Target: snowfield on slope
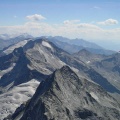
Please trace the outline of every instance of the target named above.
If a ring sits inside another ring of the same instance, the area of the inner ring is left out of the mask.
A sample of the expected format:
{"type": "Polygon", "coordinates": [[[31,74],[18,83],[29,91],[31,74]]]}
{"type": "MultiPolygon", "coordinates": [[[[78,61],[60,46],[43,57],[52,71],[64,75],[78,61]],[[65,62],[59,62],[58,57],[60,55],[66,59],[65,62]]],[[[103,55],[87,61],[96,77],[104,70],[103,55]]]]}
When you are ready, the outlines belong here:
{"type": "Polygon", "coordinates": [[[18,106],[19,107],[23,102],[25,102],[32,97],[36,90],[36,89],[38,86],[40,82],[36,81],[38,80],[33,79],[32,80],[26,83],[21,84],[13,88],[9,91],[0,95],[0,120],[3,120],[3,118],[7,117],[9,114],[14,113],[14,112],[18,106]]]}
{"type": "Polygon", "coordinates": [[[5,74],[9,72],[13,69],[16,64],[17,63],[13,63],[10,67],[4,70],[0,71],[0,80],[1,78],[4,74],[5,74]]]}
{"type": "Polygon", "coordinates": [[[20,42],[19,42],[16,44],[11,46],[7,49],[3,51],[5,54],[9,54],[12,53],[15,48],[23,47],[28,41],[29,40],[25,40],[20,42]]]}
{"type": "Polygon", "coordinates": [[[42,41],[42,45],[51,49],[52,50],[53,50],[52,46],[47,42],[46,41],[42,41]]]}

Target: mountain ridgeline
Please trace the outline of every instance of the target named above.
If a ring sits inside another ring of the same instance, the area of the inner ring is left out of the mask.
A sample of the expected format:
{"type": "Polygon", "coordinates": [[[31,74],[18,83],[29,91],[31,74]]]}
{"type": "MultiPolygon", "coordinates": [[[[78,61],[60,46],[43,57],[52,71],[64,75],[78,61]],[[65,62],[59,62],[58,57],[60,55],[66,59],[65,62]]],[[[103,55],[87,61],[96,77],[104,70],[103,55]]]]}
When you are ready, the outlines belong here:
{"type": "Polygon", "coordinates": [[[70,53],[71,54],[78,52],[83,49],[85,49],[90,52],[92,53],[106,55],[110,55],[116,52],[114,51],[105,49],[98,45],[94,43],[86,41],[87,40],[79,39],[69,39],[64,37],[58,36],[54,36],[56,37],[47,37],[47,39],[54,43],[57,47],[59,47],[64,50],[70,53]]]}
{"type": "MultiPolygon", "coordinates": [[[[105,49],[98,45],[94,43],[86,41],[87,40],[79,39],[69,39],[61,36],[49,37],[51,36],[47,37],[43,36],[44,37],[39,37],[41,38],[39,39],[44,38],[52,42],[58,47],[70,53],[71,54],[75,53],[83,49],[85,49],[93,53],[100,54],[110,55],[116,52],[114,51],[105,49]]],[[[12,35],[12,39],[9,35],[0,35],[0,49],[1,51],[4,47],[4,53],[12,51],[10,50],[14,48],[13,46],[12,48],[12,44],[13,45],[17,43],[19,43],[19,44],[15,46],[20,46],[18,45],[26,43],[27,40],[32,39],[34,40],[38,38],[34,38],[30,35],[28,34],[24,34],[22,35],[17,36],[13,37],[12,35]],[[9,50],[11,51],[6,50],[9,46],[9,50]],[[6,37],[3,37],[4,36],[6,37]],[[11,46],[11,49],[10,47],[11,46]]],[[[2,54],[1,52],[0,56],[2,54]]]]}
{"type": "MultiPolygon", "coordinates": [[[[97,54],[93,52],[88,51],[85,47],[77,52],[73,54],[69,53],[65,48],[64,50],[63,41],[53,37],[44,38],[46,37],[39,38],[29,39],[27,40],[25,39],[4,49],[0,58],[0,98],[1,96],[0,104],[3,104],[0,108],[0,120],[3,120],[4,117],[7,120],[27,120],[29,117],[29,120],[57,120],[61,119],[66,120],[79,120],[83,119],[88,120],[119,120],[120,112],[120,102],[118,98],[120,95],[120,79],[119,62],[119,53],[110,55],[97,54]],[[28,88],[33,84],[32,89],[32,93],[28,88]],[[20,92],[17,94],[11,92],[16,90],[20,92]],[[13,104],[14,109],[12,109],[9,103],[13,104]],[[24,101],[23,98],[24,95],[28,97],[24,101]],[[117,98],[113,95],[117,94],[117,98]],[[40,82],[39,88],[37,87],[40,82]],[[17,105],[13,103],[17,103],[17,105]]],[[[69,45],[70,43],[66,39],[64,45],[69,45]]],[[[96,45],[95,49],[104,49],[96,45]]],[[[74,46],[72,42],[70,49],[74,46]]],[[[89,48],[91,44],[94,45],[96,44],[89,43],[89,48]]]]}
{"type": "MultiPolygon", "coordinates": [[[[23,82],[25,82],[31,79],[32,77],[30,76],[34,76],[34,73],[39,74],[39,72],[42,76],[46,75],[47,76],[51,74],[51,73],[55,71],[55,69],[60,68],[64,65],[68,65],[74,69],[76,71],[82,76],[86,76],[92,80],[93,81],[101,85],[105,89],[109,92],[115,93],[114,92],[120,93],[120,91],[111,84],[107,79],[102,76],[91,67],[83,62],[82,60],[78,60],[74,57],[73,57],[68,53],[61,49],[57,47],[52,43],[46,40],[42,39],[38,39],[34,41],[29,41],[23,48],[19,48],[14,50],[13,53],[9,54],[5,56],[1,57],[1,68],[5,62],[5,58],[6,56],[8,59],[6,61],[11,61],[5,65],[9,65],[3,69],[6,69],[10,67],[15,63],[16,64],[13,69],[9,72],[1,76],[1,82],[0,86],[3,88],[7,86],[13,82],[14,80],[14,84],[17,85],[23,82]],[[13,54],[15,53],[19,53],[20,50],[20,56],[17,57],[13,54]],[[18,76],[14,75],[17,73],[18,76]],[[22,72],[24,69],[24,73],[22,72]],[[24,80],[21,82],[19,81],[24,80]],[[18,57],[18,62],[17,60],[18,57]],[[13,60],[15,59],[16,61],[13,60]]],[[[41,77],[41,79],[44,79],[44,77],[41,77]]]]}
{"type": "Polygon", "coordinates": [[[119,120],[120,112],[120,106],[115,99],[110,96],[105,90],[99,86],[92,83],[85,79],[80,78],[67,66],[65,66],[58,70],[57,70],[49,77],[44,81],[40,83],[40,84],[31,100],[23,107],[23,106],[17,110],[16,111],[10,118],[10,116],[6,119],[9,120],[9,119],[16,120],[14,119],[27,120],[29,117],[29,120],[80,120],[82,119],[87,120],[114,120],[119,120]]]}
{"type": "Polygon", "coordinates": [[[34,37],[26,33],[23,34],[17,35],[15,35],[11,36],[13,35],[4,34],[0,34],[0,50],[5,49],[5,48],[10,46],[11,45],[15,44],[21,41],[27,39],[32,38],[34,37]]]}

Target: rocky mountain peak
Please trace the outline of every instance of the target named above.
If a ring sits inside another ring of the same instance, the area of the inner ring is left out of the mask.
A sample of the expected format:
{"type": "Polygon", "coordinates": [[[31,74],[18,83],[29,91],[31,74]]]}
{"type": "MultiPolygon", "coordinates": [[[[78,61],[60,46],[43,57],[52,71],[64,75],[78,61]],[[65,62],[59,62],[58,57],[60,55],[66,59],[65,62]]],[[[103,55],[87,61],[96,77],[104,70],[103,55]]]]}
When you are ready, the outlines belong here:
{"type": "Polygon", "coordinates": [[[91,55],[93,53],[91,53],[85,49],[83,49],[79,51],[78,54],[81,55],[91,55]]]}
{"type": "Polygon", "coordinates": [[[29,117],[29,120],[59,120],[57,119],[64,120],[82,120],[80,119],[89,120],[93,120],[91,119],[100,120],[108,120],[108,119],[112,120],[114,118],[115,120],[119,120],[119,117],[120,113],[118,110],[120,105],[116,102],[112,103],[113,102],[113,98],[109,95],[100,87],[99,86],[89,82],[85,80],[81,80],[68,66],[64,66],[60,69],[56,70],[53,74],[40,84],[34,95],[24,108],[17,110],[12,116],[7,118],[7,120],[13,119],[12,120],[18,119],[18,117],[21,116],[19,119],[21,120],[25,120],[29,117]],[[95,94],[96,90],[98,92],[95,94]],[[108,105],[109,103],[109,107],[108,109],[108,105]],[[115,108],[116,105],[116,110],[115,108]]]}
{"type": "Polygon", "coordinates": [[[62,70],[60,71],[64,73],[69,72],[73,72],[70,68],[69,66],[64,66],[59,70],[62,70]]]}

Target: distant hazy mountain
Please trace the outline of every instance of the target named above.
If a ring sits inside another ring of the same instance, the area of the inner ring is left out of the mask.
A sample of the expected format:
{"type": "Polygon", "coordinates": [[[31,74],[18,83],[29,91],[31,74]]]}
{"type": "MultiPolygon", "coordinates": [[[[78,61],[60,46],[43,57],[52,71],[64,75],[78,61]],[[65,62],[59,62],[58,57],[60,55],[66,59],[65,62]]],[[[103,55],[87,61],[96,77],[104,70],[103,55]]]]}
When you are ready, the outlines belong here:
{"type": "Polygon", "coordinates": [[[67,42],[67,43],[79,46],[82,46],[86,48],[100,49],[102,49],[102,47],[94,43],[86,41],[86,40],[75,38],[77,39],[70,39],[63,37],[59,36],[55,36],[57,37],[53,37],[56,39],[63,42],[67,42]]]}
{"type": "Polygon", "coordinates": [[[106,55],[110,55],[116,52],[114,51],[105,49],[101,47],[94,43],[89,42],[82,39],[70,39],[62,37],[58,36],[60,37],[48,37],[47,39],[54,43],[55,45],[64,50],[72,54],[73,53],[75,53],[83,49],[85,49],[93,53],[106,55]]]}
{"type": "Polygon", "coordinates": [[[19,37],[23,38],[21,37],[27,38],[31,38],[32,36],[26,33],[22,33],[24,34],[0,34],[0,39],[5,40],[13,39],[14,38],[18,38],[16,37],[21,38],[19,37]]]}
{"type": "Polygon", "coordinates": [[[55,71],[52,75],[43,82],[42,81],[39,87],[38,87],[36,92],[30,101],[28,101],[26,105],[21,105],[12,116],[10,116],[6,119],[4,120],[27,120],[29,117],[29,120],[83,120],[81,119],[88,120],[119,120],[120,112],[120,106],[114,98],[112,97],[104,90],[99,86],[93,83],[92,83],[85,79],[79,78],[69,67],[65,66],[59,70],[55,71]]]}
{"type": "Polygon", "coordinates": [[[12,35],[4,34],[0,34],[0,39],[6,40],[11,38],[15,38],[13,37],[17,36],[19,35],[12,35]]]}
{"type": "MultiPolygon", "coordinates": [[[[101,47],[94,43],[89,42],[82,39],[70,39],[58,36],[56,37],[47,37],[48,40],[52,42],[58,47],[70,53],[70,54],[75,53],[83,49],[85,49],[93,53],[99,54],[110,55],[116,52],[109,50],[107,50],[101,47]]],[[[17,36],[10,36],[6,34],[4,35],[0,35],[3,37],[0,37],[0,49],[1,51],[4,47],[6,49],[12,45],[13,46],[15,44],[24,40],[29,40],[27,39],[32,38],[34,41],[34,39],[38,39],[36,38],[33,39],[33,37],[32,36],[28,34],[24,34],[17,36]]],[[[42,38],[47,38],[45,37],[39,37],[42,38]]],[[[1,55],[2,54],[4,53],[0,53],[0,57],[1,55]]]]}
{"type": "Polygon", "coordinates": [[[85,49],[83,49],[78,52],[73,54],[73,56],[79,60],[83,61],[87,64],[92,64],[93,62],[100,61],[106,58],[107,58],[107,56],[99,54],[95,54],[90,52],[85,49]]]}
{"type": "Polygon", "coordinates": [[[34,38],[32,36],[26,33],[25,34],[17,35],[9,36],[11,35],[5,34],[0,35],[0,50],[2,50],[4,48],[16,43],[21,41],[24,40],[31,38],[34,38]]]}

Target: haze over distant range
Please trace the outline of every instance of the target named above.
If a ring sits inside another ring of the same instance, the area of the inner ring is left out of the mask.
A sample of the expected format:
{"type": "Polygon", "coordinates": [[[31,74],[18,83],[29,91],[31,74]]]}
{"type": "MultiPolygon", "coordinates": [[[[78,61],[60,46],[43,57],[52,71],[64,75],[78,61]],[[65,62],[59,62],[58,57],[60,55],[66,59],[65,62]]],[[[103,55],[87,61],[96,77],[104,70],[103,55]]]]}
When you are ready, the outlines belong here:
{"type": "Polygon", "coordinates": [[[120,1],[118,0],[103,0],[99,1],[93,0],[86,0],[82,1],[78,0],[68,0],[70,1],[64,0],[34,0],[36,1],[30,0],[23,0],[19,1],[15,0],[4,0],[6,1],[1,1],[0,8],[0,34],[5,34],[5,33],[9,34],[28,33],[35,36],[62,36],[70,38],[80,38],[97,43],[102,46],[108,49],[116,50],[120,50],[119,45],[120,47],[120,15],[119,17],[120,9],[120,1]]]}

